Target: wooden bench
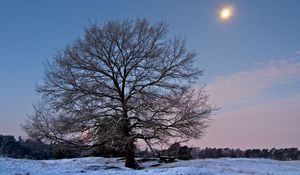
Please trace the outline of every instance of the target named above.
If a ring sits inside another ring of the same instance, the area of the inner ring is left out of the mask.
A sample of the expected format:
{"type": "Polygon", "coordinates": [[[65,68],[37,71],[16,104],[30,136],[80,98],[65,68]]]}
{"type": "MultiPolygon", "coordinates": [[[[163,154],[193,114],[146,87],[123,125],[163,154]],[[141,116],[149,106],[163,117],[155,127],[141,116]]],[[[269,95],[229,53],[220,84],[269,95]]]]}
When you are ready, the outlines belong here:
{"type": "Polygon", "coordinates": [[[174,156],[159,156],[159,163],[168,163],[175,162],[176,157],[174,156]]]}

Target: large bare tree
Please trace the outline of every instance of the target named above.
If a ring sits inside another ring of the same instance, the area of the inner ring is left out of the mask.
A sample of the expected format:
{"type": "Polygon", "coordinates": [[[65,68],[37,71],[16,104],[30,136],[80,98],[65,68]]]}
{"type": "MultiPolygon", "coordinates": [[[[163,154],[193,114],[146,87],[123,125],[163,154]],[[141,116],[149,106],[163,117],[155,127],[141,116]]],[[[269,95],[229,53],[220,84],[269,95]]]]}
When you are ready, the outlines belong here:
{"type": "Polygon", "coordinates": [[[198,138],[202,136],[207,125],[208,119],[213,109],[207,102],[207,95],[200,89],[193,90],[192,85],[202,73],[194,62],[195,53],[187,49],[185,40],[179,37],[167,38],[168,26],[164,23],[150,24],[146,19],[139,19],[135,21],[110,21],[102,26],[93,23],[87,27],[84,35],[55,56],[53,60],[46,64],[44,83],[37,89],[42,95],[42,104],[35,107],[35,112],[28,119],[24,127],[29,135],[45,141],[82,146],[95,146],[103,144],[119,150],[126,151],[126,166],[132,168],[137,166],[134,159],[134,148],[137,140],[142,139],[149,145],[161,142],[166,143],[171,138],[179,138],[183,139],[198,138]]]}

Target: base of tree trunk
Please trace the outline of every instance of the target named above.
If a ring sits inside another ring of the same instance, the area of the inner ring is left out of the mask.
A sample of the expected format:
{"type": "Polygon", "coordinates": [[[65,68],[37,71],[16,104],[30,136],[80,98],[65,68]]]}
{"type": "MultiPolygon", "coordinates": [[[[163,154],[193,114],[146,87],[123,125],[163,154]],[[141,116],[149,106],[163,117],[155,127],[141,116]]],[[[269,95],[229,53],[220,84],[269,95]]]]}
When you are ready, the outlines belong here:
{"type": "Polygon", "coordinates": [[[134,151],[130,149],[130,150],[127,151],[126,158],[125,166],[129,168],[138,169],[139,167],[139,166],[135,160],[134,153],[134,151]]]}

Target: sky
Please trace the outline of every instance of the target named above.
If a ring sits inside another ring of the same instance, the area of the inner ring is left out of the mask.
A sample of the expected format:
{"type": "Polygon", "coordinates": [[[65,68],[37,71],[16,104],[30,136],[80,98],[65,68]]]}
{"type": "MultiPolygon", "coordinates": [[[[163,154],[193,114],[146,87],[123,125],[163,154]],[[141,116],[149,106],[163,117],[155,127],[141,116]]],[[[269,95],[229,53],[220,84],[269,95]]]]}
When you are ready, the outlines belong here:
{"type": "Polygon", "coordinates": [[[82,0],[73,1],[69,0],[33,1],[0,0],[0,133],[24,137],[24,133],[19,126],[33,110],[32,105],[40,98],[35,86],[41,84],[44,73],[43,63],[47,60],[51,60],[54,54],[83,34],[84,27],[93,22],[100,24],[112,19],[129,19],[146,18],[153,23],[163,21],[169,24],[169,36],[181,35],[186,37],[188,48],[197,52],[196,63],[205,72],[196,85],[206,84],[206,91],[210,96],[210,103],[220,108],[212,117],[211,125],[203,139],[189,142],[190,145],[204,147],[261,148],[300,147],[300,132],[299,128],[300,116],[300,0],[253,0],[249,1],[237,0],[151,0],[146,1],[134,0],[112,0],[108,1],[82,0]],[[234,14],[230,20],[223,21],[218,18],[219,9],[228,5],[234,7],[234,14]]]}

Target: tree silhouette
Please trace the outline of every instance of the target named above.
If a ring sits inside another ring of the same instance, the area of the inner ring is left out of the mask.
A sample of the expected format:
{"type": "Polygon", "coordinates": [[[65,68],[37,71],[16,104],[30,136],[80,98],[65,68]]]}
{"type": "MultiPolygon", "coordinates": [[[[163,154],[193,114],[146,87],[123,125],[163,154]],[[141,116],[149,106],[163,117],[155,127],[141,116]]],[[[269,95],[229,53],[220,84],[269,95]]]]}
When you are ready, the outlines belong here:
{"type": "Polygon", "coordinates": [[[42,102],[35,107],[35,111],[28,119],[24,127],[29,136],[52,142],[74,145],[81,147],[90,147],[103,145],[126,152],[126,166],[132,168],[137,167],[134,157],[134,148],[137,140],[142,139],[149,145],[161,142],[166,143],[171,138],[177,138],[188,139],[201,137],[208,123],[208,119],[213,109],[207,102],[207,96],[201,88],[195,90],[191,88],[193,84],[203,72],[195,66],[194,61],[196,54],[186,48],[185,40],[179,37],[167,38],[168,26],[163,22],[151,24],[145,19],[133,21],[110,21],[102,26],[92,24],[86,28],[84,36],[80,38],[57,54],[52,61],[46,64],[44,83],[38,87],[38,92],[42,94],[42,102]]]}

